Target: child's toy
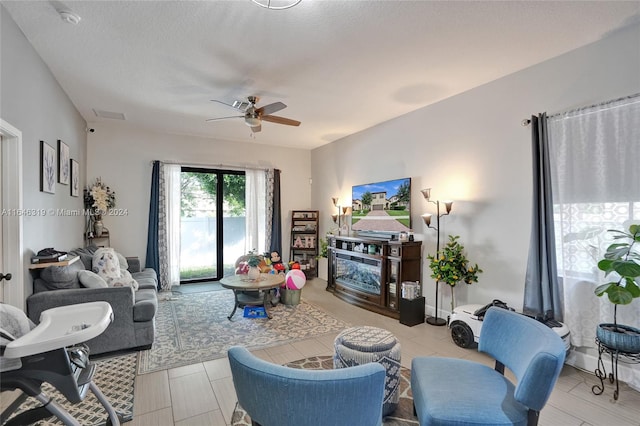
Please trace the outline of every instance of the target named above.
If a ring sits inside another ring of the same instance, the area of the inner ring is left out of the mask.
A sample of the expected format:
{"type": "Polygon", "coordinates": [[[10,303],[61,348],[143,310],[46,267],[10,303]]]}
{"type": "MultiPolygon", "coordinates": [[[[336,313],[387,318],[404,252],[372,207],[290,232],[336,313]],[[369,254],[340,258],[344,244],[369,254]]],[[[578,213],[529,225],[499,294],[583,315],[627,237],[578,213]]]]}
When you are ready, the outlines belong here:
{"type": "Polygon", "coordinates": [[[305,273],[298,269],[292,269],[286,274],[285,283],[286,288],[292,290],[298,290],[303,288],[306,283],[306,278],[305,273]]]}
{"type": "MultiPolygon", "coordinates": [[[[478,343],[482,328],[484,315],[489,308],[493,306],[514,311],[513,308],[508,307],[506,303],[496,299],[487,305],[473,304],[460,306],[455,308],[449,318],[448,322],[452,338],[455,344],[463,348],[469,348],[478,343]]],[[[548,319],[535,318],[554,330],[562,339],[568,352],[571,348],[570,339],[570,332],[567,326],[560,322],[548,319]]]]}

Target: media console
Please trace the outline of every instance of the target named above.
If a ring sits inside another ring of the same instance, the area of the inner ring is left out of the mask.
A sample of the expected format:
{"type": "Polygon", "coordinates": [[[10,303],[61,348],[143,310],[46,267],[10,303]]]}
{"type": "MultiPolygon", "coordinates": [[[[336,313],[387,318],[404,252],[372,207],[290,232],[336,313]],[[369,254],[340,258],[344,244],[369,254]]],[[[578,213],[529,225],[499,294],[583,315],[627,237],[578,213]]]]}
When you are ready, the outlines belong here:
{"type": "Polygon", "coordinates": [[[328,272],[327,291],[333,292],[339,298],[362,308],[398,319],[399,313],[401,286],[402,281],[420,281],[421,267],[421,241],[411,241],[403,242],[383,239],[339,236],[331,235],[327,237],[328,243],[328,272]]]}

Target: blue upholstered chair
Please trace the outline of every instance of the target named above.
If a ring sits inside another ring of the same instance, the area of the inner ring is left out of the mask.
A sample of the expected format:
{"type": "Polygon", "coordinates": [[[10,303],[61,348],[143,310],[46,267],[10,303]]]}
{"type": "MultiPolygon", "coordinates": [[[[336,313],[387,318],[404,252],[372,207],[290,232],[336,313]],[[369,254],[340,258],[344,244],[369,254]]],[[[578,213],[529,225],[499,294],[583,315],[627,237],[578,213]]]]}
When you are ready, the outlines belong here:
{"type": "Polygon", "coordinates": [[[255,425],[270,426],[342,426],[346,425],[377,426],[382,425],[382,409],[385,381],[385,368],[376,362],[353,367],[333,370],[306,370],[287,367],[270,363],[256,357],[243,347],[236,346],[229,349],[228,354],[234,384],[239,404],[246,410],[255,425]]]}
{"type": "Polygon", "coordinates": [[[548,400],[564,363],[566,349],[560,337],[550,328],[535,320],[520,314],[500,308],[490,308],[485,316],[477,350],[487,353],[496,360],[495,369],[485,365],[467,360],[435,357],[419,357],[412,360],[411,382],[414,406],[420,425],[536,425],[540,411],[548,400]],[[516,386],[503,375],[505,366],[511,370],[517,379],[516,386]]]}

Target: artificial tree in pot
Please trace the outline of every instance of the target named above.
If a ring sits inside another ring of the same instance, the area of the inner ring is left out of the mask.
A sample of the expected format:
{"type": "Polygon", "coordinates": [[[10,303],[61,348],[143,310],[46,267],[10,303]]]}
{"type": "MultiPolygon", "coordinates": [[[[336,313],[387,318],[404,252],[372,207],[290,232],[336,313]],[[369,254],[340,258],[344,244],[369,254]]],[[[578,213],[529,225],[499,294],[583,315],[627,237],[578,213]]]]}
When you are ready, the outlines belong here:
{"type": "Polygon", "coordinates": [[[631,224],[627,232],[616,230],[609,230],[615,240],[607,249],[602,260],[598,264],[598,268],[604,272],[606,277],[613,273],[617,273],[618,281],[610,281],[595,288],[595,295],[600,296],[607,295],[610,302],[614,304],[614,323],[603,323],[598,325],[597,336],[600,342],[611,348],[630,353],[640,353],[640,330],[627,325],[621,325],[617,323],[617,305],[629,305],[636,298],[640,297],[640,254],[636,245],[640,242],[640,224],[631,224]]]}
{"type": "Polygon", "coordinates": [[[451,312],[455,309],[454,288],[458,282],[464,282],[469,285],[478,281],[478,274],[483,272],[476,263],[473,267],[464,252],[465,250],[463,245],[458,242],[459,236],[449,236],[449,242],[435,256],[431,255],[426,256],[430,262],[429,266],[432,272],[431,278],[439,282],[444,282],[450,286],[451,290],[451,312]]]}

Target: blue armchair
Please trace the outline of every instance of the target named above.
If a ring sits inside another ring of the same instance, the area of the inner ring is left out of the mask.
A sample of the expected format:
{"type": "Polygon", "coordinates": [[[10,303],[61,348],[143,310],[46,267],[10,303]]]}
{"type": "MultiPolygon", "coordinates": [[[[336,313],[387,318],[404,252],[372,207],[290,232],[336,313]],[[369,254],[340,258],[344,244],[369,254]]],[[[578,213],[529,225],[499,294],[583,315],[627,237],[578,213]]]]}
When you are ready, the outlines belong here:
{"type": "Polygon", "coordinates": [[[385,381],[385,368],[378,363],[371,363],[353,367],[333,370],[308,370],[296,369],[270,363],[256,357],[243,347],[236,346],[229,349],[228,354],[234,384],[239,404],[246,410],[255,425],[270,426],[342,426],[346,425],[377,426],[382,425],[382,410],[385,381]]]}
{"type": "Polygon", "coordinates": [[[484,319],[478,350],[486,353],[496,360],[495,369],[485,365],[467,360],[432,357],[419,357],[412,360],[411,382],[414,406],[420,425],[537,425],[539,413],[549,398],[564,363],[566,349],[560,337],[546,325],[518,313],[494,307],[489,309],[484,319]],[[511,370],[517,379],[517,386],[504,376],[504,366],[511,370]]]}

